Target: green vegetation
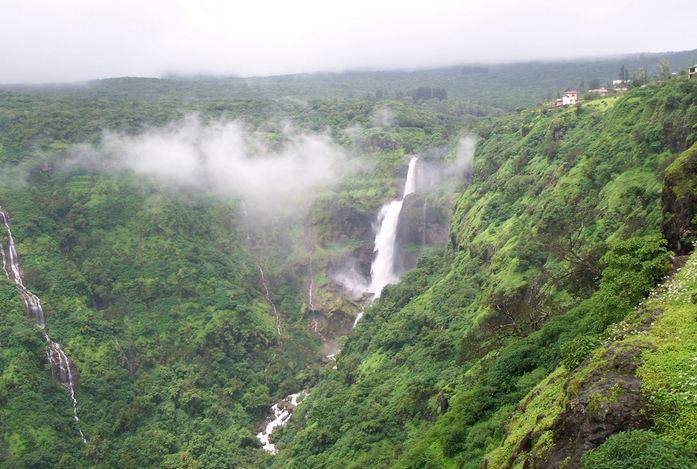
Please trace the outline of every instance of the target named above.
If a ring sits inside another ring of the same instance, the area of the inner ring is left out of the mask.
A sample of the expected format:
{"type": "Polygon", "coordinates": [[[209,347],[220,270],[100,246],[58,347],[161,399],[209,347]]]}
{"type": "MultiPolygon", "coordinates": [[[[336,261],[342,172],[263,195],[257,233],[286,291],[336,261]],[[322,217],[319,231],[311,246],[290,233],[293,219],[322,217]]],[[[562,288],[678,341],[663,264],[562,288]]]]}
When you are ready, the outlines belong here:
{"type": "Polygon", "coordinates": [[[590,451],[582,458],[582,469],[693,469],[697,461],[696,457],[688,450],[657,438],[651,431],[638,430],[630,432],[621,432],[612,436],[598,448],[590,451]]]}
{"type": "MultiPolygon", "coordinates": [[[[166,197],[136,183],[132,178],[56,172],[29,177],[26,189],[2,194],[12,221],[27,280],[44,301],[51,336],[62,344],[79,371],[77,396],[82,428],[90,442],[81,450],[82,460],[105,467],[179,466],[190,458],[208,467],[223,467],[230,461],[254,466],[265,458],[262,453],[248,450],[257,444],[251,427],[261,419],[276,393],[282,394],[302,386],[303,374],[317,346],[307,335],[296,331],[283,348],[272,346],[277,343],[272,314],[257,289],[255,265],[230,229],[230,208],[207,201],[179,200],[175,193],[166,197]]],[[[35,444],[22,433],[6,432],[3,443],[8,451],[35,444]]],[[[60,432],[54,426],[51,444],[75,434],[76,428],[60,432]]],[[[66,394],[60,390],[52,405],[60,401],[66,412],[70,409],[66,394]]],[[[21,321],[21,308],[14,308],[15,321],[21,321]]],[[[43,343],[36,343],[34,351],[42,356],[43,343]]],[[[18,458],[17,467],[28,465],[28,459],[18,458]]]]}
{"type": "Polygon", "coordinates": [[[695,260],[655,291],[675,261],[670,251],[690,251],[694,230],[694,158],[697,141],[697,80],[675,78],[565,109],[536,108],[502,116],[500,110],[539,100],[540,87],[493,100],[497,87],[482,88],[476,102],[455,100],[453,71],[439,71],[422,90],[408,77],[379,96],[373,95],[391,75],[353,75],[355,96],[325,97],[344,77],[323,88],[312,80],[293,85],[273,79],[256,90],[227,89],[224,82],[117,80],[74,89],[0,91],[0,201],[10,215],[28,286],[43,299],[50,335],[64,346],[78,372],[77,400],[87,446],[79,441],[67,395],[47,374],[42,336],[23,316],[10,282],[0,282],[0,465],[11,467],[401,467],[504,468],[549,462],[596,467],[613,460],[620,467],[692,464],[689,451],[697,445],[695,260]],[[106,171],[70,160],[75,144],[98,141],[104,129],[131,134],[175,120],[194,111],[204,120],[239,119],[271,146],[282,146],[287,121],[300,131],[326,132],[347,151],[362,169],[319,195],[305,213],[282,215],[250,233],[240,202],[192,189],[178,190],[123,170],[106,171]],[[351,317],[357,306],[331,290],[327,268],[372,243],[371,224],[380,205],[397,194],[406,155],[418,151],[425,163],[453,159],[458,139],[467,128],[480,135],[469,184],[453,197],[439,192],[424,196],[435,212],[453,211],[447,246],[428,250],[398,284],[387,288],[343,344],[335,369],[322,363],[322,342],[310,326],[319,314],[351,317]],[[273,433],[280,453],[274,457],[260,449],[255,435],[271,404],[289,393],[312,388],[288,425],[273,433]],[[576,425],[601,441],[617,433],[593,451],[564,432],[576,425]],[[282,323],[280,337],[259,276],[263,267],[282,323]],[[306,292],[312,280],[319,311],[308,311],[306,292]],[[600,434],[589,422],[601,415],[609,431],[600,434]],[[620,456],[624,449],[641,445],[647,450],[620,456]]]}
{"type": "MultiPolygon", "coordinates": [[[[479,126],[484,138],[478,146],[471,183],[459,197],[451,228],[451,248],[421,261],[419,268],[405,276],[401,284],[387,289],[346,343],[335,371],[318,384],[282,436],[279,466],[302,467],[390,466],[409,467],[479,467],[480,460],[491,451],[489,467],[504,467],[517,461],[512,452],[531,429],[540,428],[525,451],[542,458],[556,443],[550,427],[565,398],[547,388],[529,393],[563,362],[577,367],[605,337],[607,327],[622,320],[650,291],[667,270],[668,252],[659,234],[662,173],[679,151],[692,145],[697,134],[675,132],[677,128],[694,129],[697,86],[683,79],[639,89],[617,99],[593,101],[575,109],[528,111],[479,126]],[[519,407],[529,412],[509,418],[510,413],[519,407]]],[[[617,387],[607,391],[609,401],[623,392],[617,387]]],[[[588,398],[587,405],[601,405],[603,398],[588,398]]]]}
{"type": "Polygon", "coordinates": [[[149,100],[138,96],[37,94],[0,91],[0,202],[9,214],[27,285],[42,298],[51,337],[62,345],[76,367],[80,424],[89,442],[83,448],[72,417],[69,398],[47,371],[43,339],[24,317],[14,289],[4,281],[2,359],[0,465],[14,467],[260,467],[272,458],[260,448],[255,435],[274,400],[317,383],[323,372],[321,343],[310,327],[312,318],[304,304],[310,251],[314,256],[317,296],[330,316],[334,310],[354,311],[325,289],[327,264],[356,245],[372,241],[370,225],[380,205],[393,195],[402,178],[397,172],[408,152],[441,145],[452,148],[464,122],[447,109],[437,110],[429,103],[349,99],[305,102],[223,99],[189,102],[182,96],[149,100]],[[253,230],[249,240],[239,201],[219,198],[195,189],[178,190],[120,169],[108,171],[72,159],[74,144],[98,141],[104,129],[131,134],[178,119],[190,112],[199,112],[203,120],[240,119],[271,145],[281,145],[288,120],[300,131],[328,132],[363,164],[367,170],[320,196],[308,219],[288,216],[253,230]],[[282,335],[277,337],[274,316],[260,281],[258,264],[263,266],[270,286],[270,297],[281,313],[282,335]],[[368,232],[361,232],[355,223],[342,225],[346,211],[367,222],[368,232]],[[377,112],[388,107],[392,123],[375,122],[377,112]]]}
{"type": "Polygon", "coordinates": [[[3,436],[0,445],[2,466],[14,468],[31,467],[79,467],[81,443],[72,419],[72,411],[65,390],[51,378],[44,350],[45,342],[39,330],[28,323],[21,314],[21,304],[13,286],[6,282],[0,282],[0,432],[3,436]]]}
{"type": "Polygon", "coordinates": [[[660,308],[662,312],[642,340],[648,340],[651,346],[642,353],[642,362],[638,368],[637,375],[642,381],[642,393],[647,401],[647,411],[653,423],[654,430],[659,434],[674,442],[691,448],[697,446],[697,307],[694,302],[697,297],[697,257],[692,256],[680,273],[651,299],[647,303],[646,308],[660,308]]]}

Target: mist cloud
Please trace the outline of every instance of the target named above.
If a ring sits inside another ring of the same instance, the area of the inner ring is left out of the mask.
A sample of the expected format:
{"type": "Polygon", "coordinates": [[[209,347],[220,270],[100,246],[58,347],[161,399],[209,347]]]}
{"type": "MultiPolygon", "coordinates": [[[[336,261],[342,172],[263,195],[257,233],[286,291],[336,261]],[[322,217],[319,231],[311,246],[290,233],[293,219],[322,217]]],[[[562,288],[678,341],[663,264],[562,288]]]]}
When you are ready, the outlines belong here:
{"type": "Polygon", "coordinates": [[[197,117],[189,117],[182,121],[133,136],[110,132],[105,133],[101,143],[96,146],[83,147],[73,162],[92,162],[108,168],[128,169],[140,175],[151,177],[177,188],[199,189],[220,197],[240,197],[251,211],[273,214],[307,208],[317,191],[331,187],[355,169],[346,152],[325,135],[295,132],[289,127],[282,131],[280,145],[268,143],[268,134],[252,132],[238,122],[216,122],[204,124],[197,117]]]}
{"type": "Polygon", "coordinates": [[[426,191],[439,190],[446,188],[451,184],[461,184],[469,179],[470,175],[476,146],[478,139],[476,136],[467,134],[460,138],[454,151],[454,157],[448,158],[444,156],[448,154],[448,150],[441,148],[430,149],[435,154],[429,155],[419,163],[417,176],[417,189],[426,191]]]}

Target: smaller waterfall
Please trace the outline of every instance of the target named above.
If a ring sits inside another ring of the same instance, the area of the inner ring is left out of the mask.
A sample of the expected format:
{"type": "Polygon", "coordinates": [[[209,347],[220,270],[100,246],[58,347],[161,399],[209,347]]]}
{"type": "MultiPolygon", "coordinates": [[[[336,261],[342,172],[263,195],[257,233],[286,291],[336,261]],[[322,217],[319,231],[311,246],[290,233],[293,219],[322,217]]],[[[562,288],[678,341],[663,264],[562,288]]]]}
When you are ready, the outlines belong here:
{"type": "Polygon", "coordinates": [[[59,381],[69,394],[72,404],[74,421],[78,424],[78,431],[84,444],[88,443],[79,425],[79,419],[77,411],[78,404],[75,395],[73,378],[71,368],[71,364],[67,356],[61,347],[57,342],[52,341],[48,335],[44,332],[44,337],[48,345],[47,350],[47,357],[51,367],[52,376],[59,381]]]}
{"type": "Polygon", "coordinates": [[[311,277],[309,286],[308,291],[308,299],[310,311],[315,311],[315,308],[313,302],[313,297],[314,279],[315,278],[311,277]]]}
{"type": "Polygon", "coordinates": [[[357,314],[354,320],[352,328],[355,328],[363,316],[365,312],[363,307],[361,307],[361,311],[357,314]]]}
{"type": "Polygon", "coordinates": [[[409,164],[407,177],[402,198],[390,202],[381,208],[378,218],[380,225],[375,240],[374,250],[376,254],[371,266],[371,280],[368,290],[377,299],[380,295],[382,290],[386,285],[398,283],[399,275],[394,271],[396,234],[400,215],[405,197],[416,191],[416,183],[415,170],[418,157],[412,157],[409,164]]]}
{"type": "MultiPolygon", "coordinates": [[[[261,255],[259,255],[256,263],[259,270],[265,299],[271,307],[274,315],[275,325],[280,342],[281,332],[281,319],[277,308],[271,298],[270,291],[261,263],[261,255]]],[[[248,246],[252,249],[253,241],[248,222],[248,213],[245,204],[242,204],[243,219],[245,224],[245,235],[248,246]]]]}
{"type": "Polygon", "coordinates": [[[258,263],[258,269],[260,273],[261,277],[262,285],[264,289],[264,295],[267,301],[271,305],[274,315],[275,319],[275,323],[276,329],[280,339],[281,333],[281,322],[279,313],[274,303],[271,298],[270,293],[265,275],[260,263],[258,263]]]}
{"type": "Polygon", "coordinates": [[[278,403],[272,406],[273,419],[268,422],[264,430],[256,435],[259,440],[262,444],[264,450],[273,454],[277,452],[274,444],[269,441],[272,433],[275,428],[283,426],[289,421],[292,415],[292,412],[298,404],[298,399],[304,398],[306,394],[304,391],[299,393],[291,394],[278,403]]]}
{"type": "Polygon", "coordinates": [[[5,251],[0,244],[0,254],[2,258],[3,271],[8,279],[14,282],[16,289],[24,304],[26,313],[42,331],[47,344],[46,354],[50,365],[53,378],[57,380],[69,394],[72,404],[74,420],[77,424],[78,430],[83,443],[88,443],[79,425],[79,419],[77,411],[78,404],[75,395],[73,374],[71,369],[72,365],[60,344],[52,340],[46,330],[45,315],[39,298],[26,288],[21,273],[21,269],[12,233],[9,224],[8,217],[0,206],[0,217],[8,239],[9,270],[7,262],[5,251]]]}
{"type": "Polygon", "coordinates": [[[308,291],[308,302],[310,311],[316,311],[313,302],[314,279],[313,259],[311,255],[309,265],[309,273],[310,279],[308,291]]]}

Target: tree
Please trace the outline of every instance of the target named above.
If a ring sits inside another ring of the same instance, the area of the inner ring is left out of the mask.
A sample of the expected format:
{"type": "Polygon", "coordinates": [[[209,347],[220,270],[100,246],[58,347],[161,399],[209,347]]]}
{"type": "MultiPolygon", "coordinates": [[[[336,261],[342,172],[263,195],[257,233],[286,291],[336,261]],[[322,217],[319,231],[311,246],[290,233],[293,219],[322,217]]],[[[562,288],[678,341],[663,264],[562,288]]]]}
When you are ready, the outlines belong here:
{"type": "Polygon", "coordinates": [[[620,80],[625,81],[628,79],[629,74],[624,64],[623,64],[620,69],[619,74],[618,76],[620,80]]]}
{"type": "Polygon", "coordinates": [[[640,86],[646,84],[647,80],[647,76],[645,67],[641,67],[637,69],[632,73],[632,86],[640,86]]]}
{"type": "Polygon", "coordinates": [[[670,79],[671,74],[669,61],[664,57],[661,61],[657,67],[656,74],[656,79],[663,81],[670,79]]]}

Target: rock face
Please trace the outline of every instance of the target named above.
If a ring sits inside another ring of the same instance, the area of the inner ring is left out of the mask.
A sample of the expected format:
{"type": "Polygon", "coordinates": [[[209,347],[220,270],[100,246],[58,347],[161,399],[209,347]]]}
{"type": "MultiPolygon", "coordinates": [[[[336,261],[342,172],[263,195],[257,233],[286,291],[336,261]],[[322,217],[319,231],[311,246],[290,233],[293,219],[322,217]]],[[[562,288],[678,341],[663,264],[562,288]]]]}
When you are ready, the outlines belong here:
{"type": "Polygon", "coordinates": [[[684,152],[666,169],[661,197],[662,213],[661,230],[668,242],[668,247],[678,255],[686,254],[691,251],[693,242],[696,238],[693,221],[697,212],[697,143],[693,146],[684,152]]]}
{"type": "Polygon", "coordinates": [[[405,198],[397,230],[397,243],[396,272],[402,272],[415,266],[422,248],[426,246],[444,246],[448,239],[449,213],[442,205],[432,202],[422,194],[414,193],[405,198]]]}
{"type": "Polygon", "coordinates": [[[327,243],[359,240],[372,241],[374,234],[374,213],[361,211],[355,207],[347,205],[336,204],[323,212],[322,216],[316,220],[316,223],[327,228],[327,232],[321,234],[321,242],[327,243]]]}
{"type": "Polygon", "coordinates": [[[640,356],[643,346],[622,344],[608,348],[602,356],[601,365],[586,374],[581,374],[579,381],[571,380],[565,384],[564,389],[569,398],[562,413],[558,417],[553,425],[554,439],[554,447],[544,460],[534,466],[540,468],[578,468],[583,453],[602,444],[609,435],[621,431],[632,430],[649,427],[649,422],[641,411],[641,382],[634,374],[640,360],[640,356]]]}

